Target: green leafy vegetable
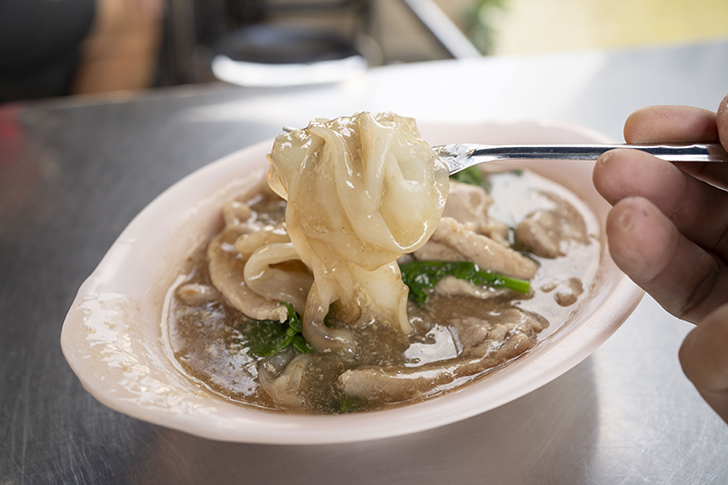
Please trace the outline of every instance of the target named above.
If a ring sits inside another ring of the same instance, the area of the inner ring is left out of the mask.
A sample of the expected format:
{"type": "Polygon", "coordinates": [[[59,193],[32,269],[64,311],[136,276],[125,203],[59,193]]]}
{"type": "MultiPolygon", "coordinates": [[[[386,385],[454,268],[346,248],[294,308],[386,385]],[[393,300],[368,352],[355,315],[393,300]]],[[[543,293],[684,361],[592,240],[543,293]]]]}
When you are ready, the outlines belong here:
{"type": "Polygon", "coordinates": [[[250,355],[257,357],[264,357],[273,355],[290,346],[302,353],[314,352],[301,334],[301,322],[300,317],[289,303],[281,302],[286,308],[288,312],[288,320],[284,323],[272,320],[263,320],[251,322],[244,327],[241,331],[246,338],[250,355]]]}
{"type": "Polygon", "coordinates": [[[339,405],[338,412],[343,414],[361,411],[366,409],[366,405],[364,401],[360,399],[351,398],[343,398],[339,401],[339,405]]]}
{"type": "Polygon", "coordinates": [[[477,166],[471,166],[450,176],[453,179],[459,182],[482,187],[487,191],[490,191],[491,185],[489,180],[477,166]]]}
{"type": "Polygon", "coordinates": [[[244,337],[240,341],[247,349],[247,354],[253,357],[263,357],[273,355],[280,342],[284,340],[286,336],[286,326],[277,321],[271,320],[260,320],[243,324],[238,328],[244,337]]]}
{"type": "Polygon", "coordinates": [[[294,336],[290,343],[293,348],[301,353],[310,353],[314,351],[309,345],[305,339],[301,334],[299,334],[294,336]]]}
{"type": "Polygon", "coordinates": [[[530,281],[505,276],[489,271],[481,271],[476,264],[469,262],[422,261],[414,261],[400,265],[402,280],[410,289],[409,298],[416,303],[424,303],[429,298],[427,290],[434,288],[440,280],[446,276],[453,276],[459,279],[468,281],[476,285],[483,286],[483,285],[508,288],[523,293],[528,293],[530,289],[530,281]]]}

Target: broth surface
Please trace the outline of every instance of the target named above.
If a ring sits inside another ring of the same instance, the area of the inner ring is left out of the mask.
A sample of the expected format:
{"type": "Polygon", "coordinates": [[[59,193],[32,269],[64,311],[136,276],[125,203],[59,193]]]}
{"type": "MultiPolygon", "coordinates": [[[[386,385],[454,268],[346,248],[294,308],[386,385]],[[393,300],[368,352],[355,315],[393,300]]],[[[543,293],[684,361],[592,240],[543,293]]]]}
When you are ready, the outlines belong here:
{"type": "MultiPolygon", "coordinates": [[[[424,304],[406,303],[412,333],[404,333],[391,323],[374,317],[365,307],[355,317],[333,304],[326,322],[330,328],[347,328],[356,340],[356,352],[342,349],[323,352],[301,353],[289,347],[273,356],[254,355],[258,337],[285,332],[285,325],[273,320],[259,321],[245,316],[214,288],[209,269],[208,247],[200,247],[190,258],[183,281],[171,291],[168,325],[170,343],[175,358],[190,376],[227,399],[263,409],[303,413],[333,413],[374,410],[428,399],[478,379],[522,354],[562,326],[590,293],[598,270],[601,249],[596,219],[578,197],[554,182],[527,171],[489,174],[493,203],[488,214],[505,224],[505,240],[516,249],[526,249],[515,235],[527,230],[524,219],[547,220],[551,213],[566,214],[559,225],[581,227],[586,239],[565,237],[558,246],[557,257],[545,257],[524,253],[539,264],[528,295],[498,288],[465,286],[461,280],[442,280],[424,304]]],[[[285,221],[285,202],[264,188],[258,193],[241,197],[261,223],[276,227],[285,221]]],[[[219,247],[232,253],[238,234],[224,236],[219,247]]]]}

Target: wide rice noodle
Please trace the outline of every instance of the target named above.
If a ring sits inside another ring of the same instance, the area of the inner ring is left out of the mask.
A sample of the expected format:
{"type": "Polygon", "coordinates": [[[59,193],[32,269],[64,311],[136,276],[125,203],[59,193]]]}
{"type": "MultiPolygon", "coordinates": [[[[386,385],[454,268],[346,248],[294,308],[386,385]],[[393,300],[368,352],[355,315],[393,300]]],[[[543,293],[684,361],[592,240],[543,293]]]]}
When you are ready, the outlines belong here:
{"type": "Polygon", "coordinates": [[[354,348],[353,338],[343,329],[332,329],[324,325],[323,320],[333,302],[345,310],[357,309],[356,315],[364,311],[407,332],[411,330],[406,311],[407,288],[402,282],[396,259],[405,253],[413,252],[426,242],[439,223],[448,191],[448,169],[419,135],[413,120],[389,113],[377,114],[362,113],[332,120],[313,120],[307,128],[283,134],[276,138],[270,157],[269,186],[287,201],[286,226],[295,250],[314,275],[314,283],[308,295],[303,316],[303,334],[319,352],[336,347],[354,348]]]}

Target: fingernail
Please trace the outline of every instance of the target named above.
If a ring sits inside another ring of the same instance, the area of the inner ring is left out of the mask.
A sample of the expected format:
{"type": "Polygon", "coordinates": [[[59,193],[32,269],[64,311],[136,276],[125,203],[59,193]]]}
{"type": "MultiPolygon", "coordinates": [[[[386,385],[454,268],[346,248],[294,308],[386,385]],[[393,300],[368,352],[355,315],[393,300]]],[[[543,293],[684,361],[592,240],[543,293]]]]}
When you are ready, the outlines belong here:
{"type": "Polygon", "coordinates": [[[631,230],[633,225],[633,215],[631,210],[625,210],[619,215],[618,222],[619,226],[622,230],[626,232],[631,230]]]}
{"type": "Polygon", "coordinates": [[[606,151],[608,152],[603,153],[598,159],[596,163],[602,165],[606,164],[611,157],[612,156],[611,151],[606,151]]]}

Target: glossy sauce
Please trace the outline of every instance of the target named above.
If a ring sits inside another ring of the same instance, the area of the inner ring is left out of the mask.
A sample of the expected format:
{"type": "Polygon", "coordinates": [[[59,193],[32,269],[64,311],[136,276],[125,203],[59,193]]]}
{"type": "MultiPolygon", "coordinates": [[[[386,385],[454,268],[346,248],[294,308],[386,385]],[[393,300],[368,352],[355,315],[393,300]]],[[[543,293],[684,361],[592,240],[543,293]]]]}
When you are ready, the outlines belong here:
{"type": "MultiPolygon", "coordinates": [[[[481,289],[489,298],[433,295],[421,308],[409,301],[408,315],[415,332],[407,335],[387,323],[368,317],[366,308],[358,320],[347,325],[358,343],[355,355],[344,351],[306,354],[306,366],[300,388],[305,390],[306,407],[294,409],[276,403],[261,387],[258,379],[260,358],[249,356],[246,332],[259,323],[247,317],[227,303],[221,295],[199,301],[185,296],[184,289],[191,284],[206,288],[212,287],[207,268],[206,248],[200,248],[191,256],[184,281],[174,291],[169,310],[169,337],[174,356],[191,377],[225,398],[247,405],[272,410],[309,413],[335,413],[379,409],[428,399],[478,379],[524,352],[567,322],[570,315],[589,294],[598,270],[600,250],[597,221],[584,203],[558,184],[529,172],[491,174],[493,204],[489,213],[512,228],[536,209],[553,209],[555,195],[575,208],[586,225],[588,240],[585,244],[573,241],[562,244],[565,255],[552,259],[530,256],[539,262],[540,268],[531,282],[532,294],[524,295],[508,290],[481,289]],[[410,380],[412,385],[401,387],[388,372],[410,380]],[[342,376],[351,370],[357,377],[349,381],[350,387],[342,386],[342,376]],[[361,369],[373,370],[374,385],[361,375],[361,369]],[[393,391],[386,386],[394,381],[393,391]]],[[[265,194],[250,201],[250,208],[274,224],[284,219],[284,202],[265,194]]],[[[334,307],[330,322],[333,327],[343,326],[334,307]]]]}

